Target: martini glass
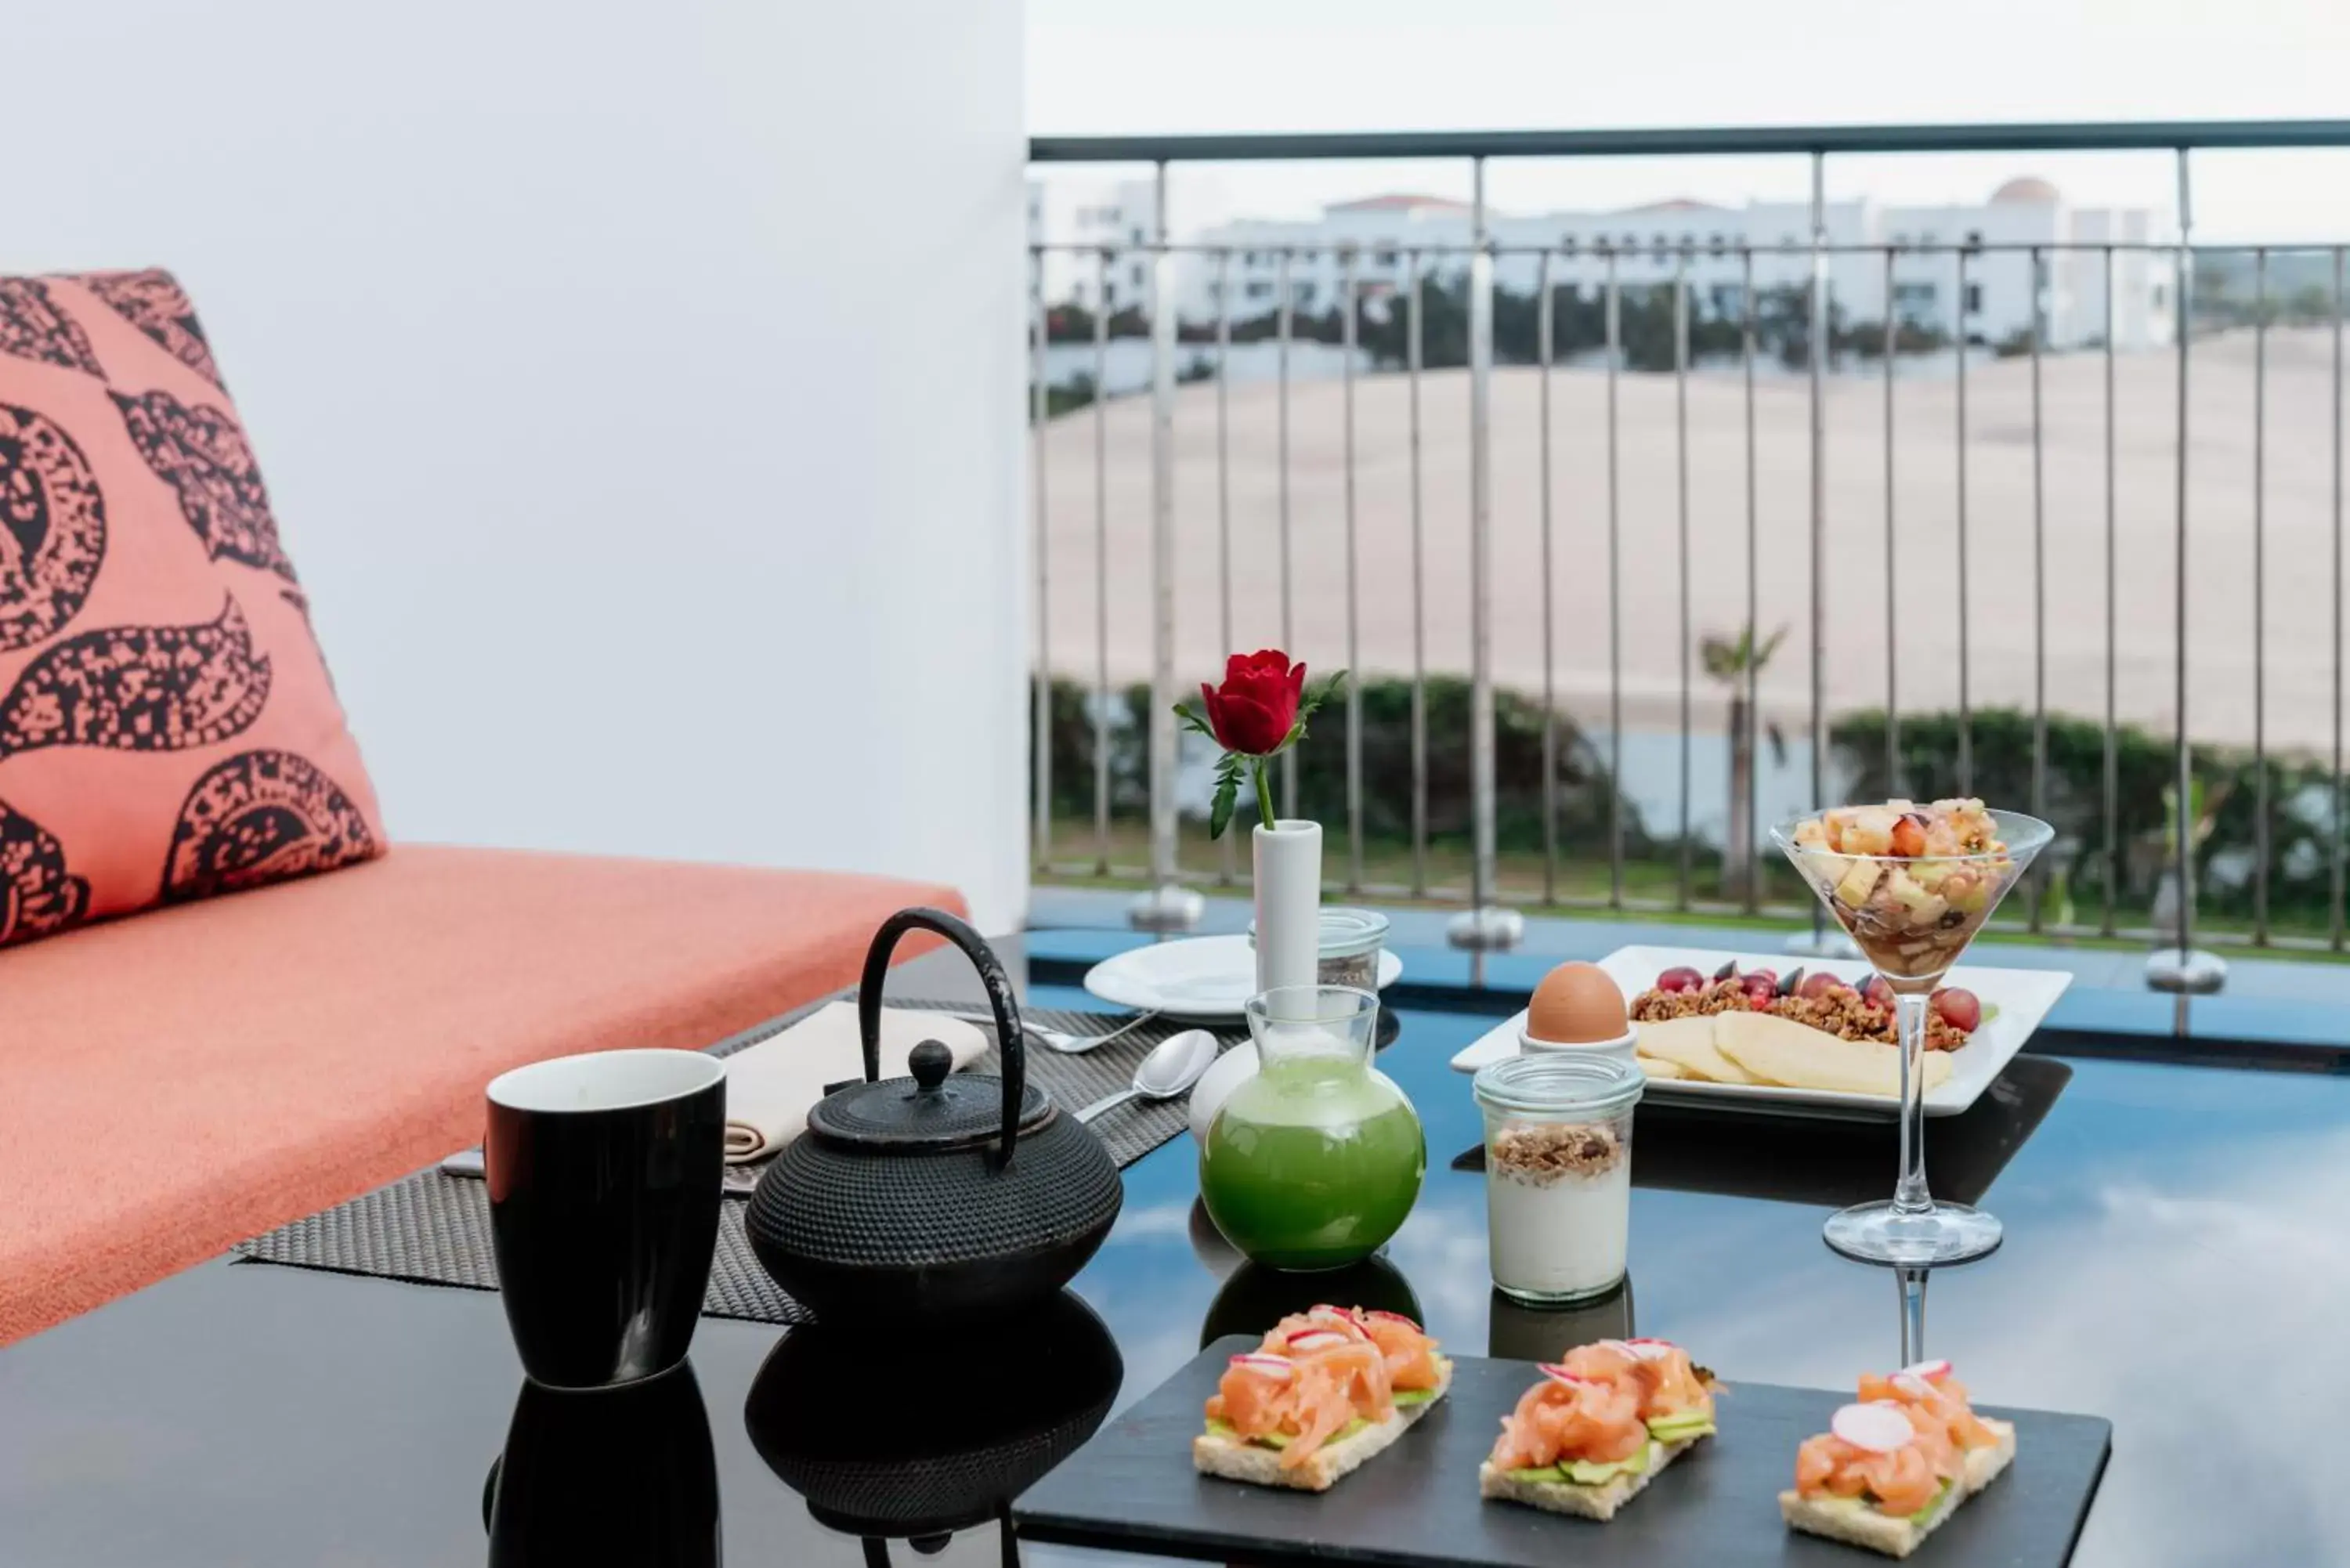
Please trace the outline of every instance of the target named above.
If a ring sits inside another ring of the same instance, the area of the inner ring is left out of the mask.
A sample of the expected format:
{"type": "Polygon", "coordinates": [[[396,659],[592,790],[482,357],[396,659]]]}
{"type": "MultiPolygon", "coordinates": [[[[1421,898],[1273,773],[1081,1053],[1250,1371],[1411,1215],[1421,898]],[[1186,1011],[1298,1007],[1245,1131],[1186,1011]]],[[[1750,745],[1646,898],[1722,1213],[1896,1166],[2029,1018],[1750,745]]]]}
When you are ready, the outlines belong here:
{"type": "MultiPolygon", "coordinates": [[[[1859,1261],[1891,1265],[1954,1264],[1985,1256],[2000,1245],[2002,1231],[1997,1218],[1968,1205],[1936,1201],[1929,1193],[1924,1165],[1923,1071],[1931,992],[2054,834],[2048,824],[2017,813],[1990,812],[1993,844],[1980,853],[1915,857],[1850,853],[1851,829],[1838,835],[1844,848],[1831,848],[1822,832],[1825,813],[1790,818],[1773,826],[1770,835],[1889,987],[1895,998],[1900,1068],[1899,1171],[1893,1199],[1847,1208],[1828,1219],[1824,1239],[1838,1253],[1859,1261]]],[[[1856,825],[1864,843],[1875,843],[1902,810],[1892,806],[1838,808],[1836,817],[1856,825]]]]}

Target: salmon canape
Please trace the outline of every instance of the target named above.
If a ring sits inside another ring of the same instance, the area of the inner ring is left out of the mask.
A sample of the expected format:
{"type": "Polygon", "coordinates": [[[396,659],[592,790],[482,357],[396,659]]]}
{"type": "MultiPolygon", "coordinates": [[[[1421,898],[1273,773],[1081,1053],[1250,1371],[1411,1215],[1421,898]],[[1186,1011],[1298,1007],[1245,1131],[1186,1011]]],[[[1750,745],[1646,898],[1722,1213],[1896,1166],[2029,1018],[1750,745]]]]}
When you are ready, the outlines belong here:
{"type": "Polygon", "coordinates": [[[1571,1350],[1560,1363],[1542,1365],[1543,1378],[1523,1396],[1479,1473],[1482,1497],[1606,1521],[1680,1455],[1715,1431],[1714,1399],[1720,1385],[1679,1347],[1661,1339],[1606,1340],[1571,1350]]]}
{"type": "Polygon", "coordinates": [[[1827,1432],[1804,1440],[1797,1454],[1794,1489],[1780,1494],[1783,1515],[1792,1527],[1900,1558],[1907,1557],[1968,1498],[1981,1490],[2006,1469],[2015,1454],[2015,1429],[2007,1423],[1976,1415],[1947,1361],[1920,1363],[1887,1376],[1866,1376],[1858,1383],[1859,1401],[1838,1409],[1827,1432]]]}
{"type": "Polygon", "coordinates": [[[1205,1407],[1206,1431],[1193,1440],[1194,1467],[1201,1472],[1253,1484],[1320,1492],[1399,1438],[1449,1387],[1453,1367],[1417,1324],[1399,1314],[1320,1305],[1280,1321],[1254,1352],[1233,1356],[1205,1407]]]}

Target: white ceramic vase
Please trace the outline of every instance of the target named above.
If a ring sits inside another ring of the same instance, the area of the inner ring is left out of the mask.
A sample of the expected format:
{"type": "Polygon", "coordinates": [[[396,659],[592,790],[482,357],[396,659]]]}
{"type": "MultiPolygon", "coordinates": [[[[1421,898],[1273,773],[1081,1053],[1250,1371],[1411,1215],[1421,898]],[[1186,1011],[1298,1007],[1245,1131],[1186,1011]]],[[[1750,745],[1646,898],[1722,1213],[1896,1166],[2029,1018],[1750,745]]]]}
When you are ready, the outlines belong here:
{"type": "Polygon", "coordinates": [[[1259,824],[1253,830],[1256,982],[1258,991],[1315,984],[1318,975],[1323,833],[1318,822],[1283,819],[1270,828],[1259,824]]]}

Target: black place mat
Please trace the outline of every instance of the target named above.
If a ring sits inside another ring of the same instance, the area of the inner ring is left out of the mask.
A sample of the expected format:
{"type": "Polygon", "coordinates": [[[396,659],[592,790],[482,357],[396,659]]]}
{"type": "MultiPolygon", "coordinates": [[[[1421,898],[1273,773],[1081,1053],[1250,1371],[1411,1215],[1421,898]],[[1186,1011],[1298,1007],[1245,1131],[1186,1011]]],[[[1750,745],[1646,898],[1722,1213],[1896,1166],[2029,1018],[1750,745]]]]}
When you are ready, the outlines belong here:
{"type": "MultiPolygon", "coordinates": [[[[1850,1394],[1734,1382],[1719,1404],[1720,1435],[1689,1452],[1606,1525],[1480,1499],[1476,1475],[1505,1415],[1539,1374],[1532,1364],[1459,1356],[1451,1394],[1392,1447],[1324,1494],[1284,1492],[1201,1476],[1193,1471],[1188,1449],[1230,1355],[1254,1347],[1253,1337],[1223,1338],[1106,1428],[1016,1503],[1014,1519],[1025,1539],[1223,1562],[1321,1562],[1383,1568],[1852,1568],[1877,1559],[1854,1548],[1789,1532],[1777,1511],[1801,1439],[1821,1430],[1850,1394]]],[[[2005,1475],[1963,1506],[1908,1560],[1911,1563],[2059,1568],[2069,1560],[2110,1451],[2111,1424],[2098,1417],[1985,1407],[2018,1427],[2019,1457],[2005,1475]]]]}
{"type": "MultiPolygon", "coordinates": [[[[484,1183],[430,1168],[239,1244],[233,1251],[239,1260],[481,1290],[498,1288],[484,1183]]],[[[708,1315],[788,1324],[810,1321],[810,1315],[770,1280],[754,1254],[743,1229],[743,1203],[726,1202],[723,1209],[704,1311],[708,1315]]],[[[1070,1113],[1130,1085],[1134,1068],[1153,1044],[1188,1025],[1158,1020],[1090,1053],[1070,1057],[1030,1044],[1028,1075],[1070,1113]]],[[[1188,1101],[1177,1100],[1115,1108],[1091,1125],[1120,1168],[1129,1165],[1188,1128],[1188,1101]]],[[[1053,1009],[1023,1009],[1024,1020],[1078,1035],[1104,1033],[1132,1015],[1053,1009]]],[[[795,1013],[736,1035],[712,1049],[723,1056],[770,1037],[803,1014],[795,1013]]],[[[994,1072],[1000,1060],[993,1046],[971,1070],[994,1072]]],[[[963,1009],[964,1004],[911,1002],[892,997],[890,1006],[963,1009]]],[[[1228,1045],[1245,1034],[1226,1030],[1218,1036],[1228,1045]]],[[[732,1167],[736,1179],[758,1168],[732,1167]]]]}

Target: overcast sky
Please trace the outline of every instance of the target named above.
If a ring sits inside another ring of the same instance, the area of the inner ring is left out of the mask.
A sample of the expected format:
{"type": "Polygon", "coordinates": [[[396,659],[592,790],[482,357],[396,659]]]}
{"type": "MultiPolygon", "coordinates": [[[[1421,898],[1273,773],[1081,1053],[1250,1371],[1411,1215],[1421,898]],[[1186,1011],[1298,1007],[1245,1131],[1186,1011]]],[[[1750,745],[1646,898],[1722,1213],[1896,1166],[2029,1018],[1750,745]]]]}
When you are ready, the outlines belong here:
{"type": "MultiPolygon", "coordinates": [[[[2350,118],[2350,0],[1027,0],[1030,129],[1036,133],[1626,127],[2056,119],[2350,118]]],[[[1977,202],[2012,173],[2042,173],[2079,203],[2172,206],[2173,161],[2169,154],[1831,159],[1829,193],[1904,201],[1977,202]]],[[[2198,154],[2193,176],[2199,239],[2350,241],[2350,151],[2198,154]]],[[[1491,176],[1492,201],[1504,209],[1613,207],[1677,194],[1721,201],[1804,196],[1808,176],[1802,159],[1497,163],[1491,176]]],[[[1419,189],[1465,196],[1465,170],[1436,164],[1230,165],[1178,178],[1178,226],[1187,187],[1253,216],[1312,212],[1322,201],[1376,190],[1419,189]]]]}

